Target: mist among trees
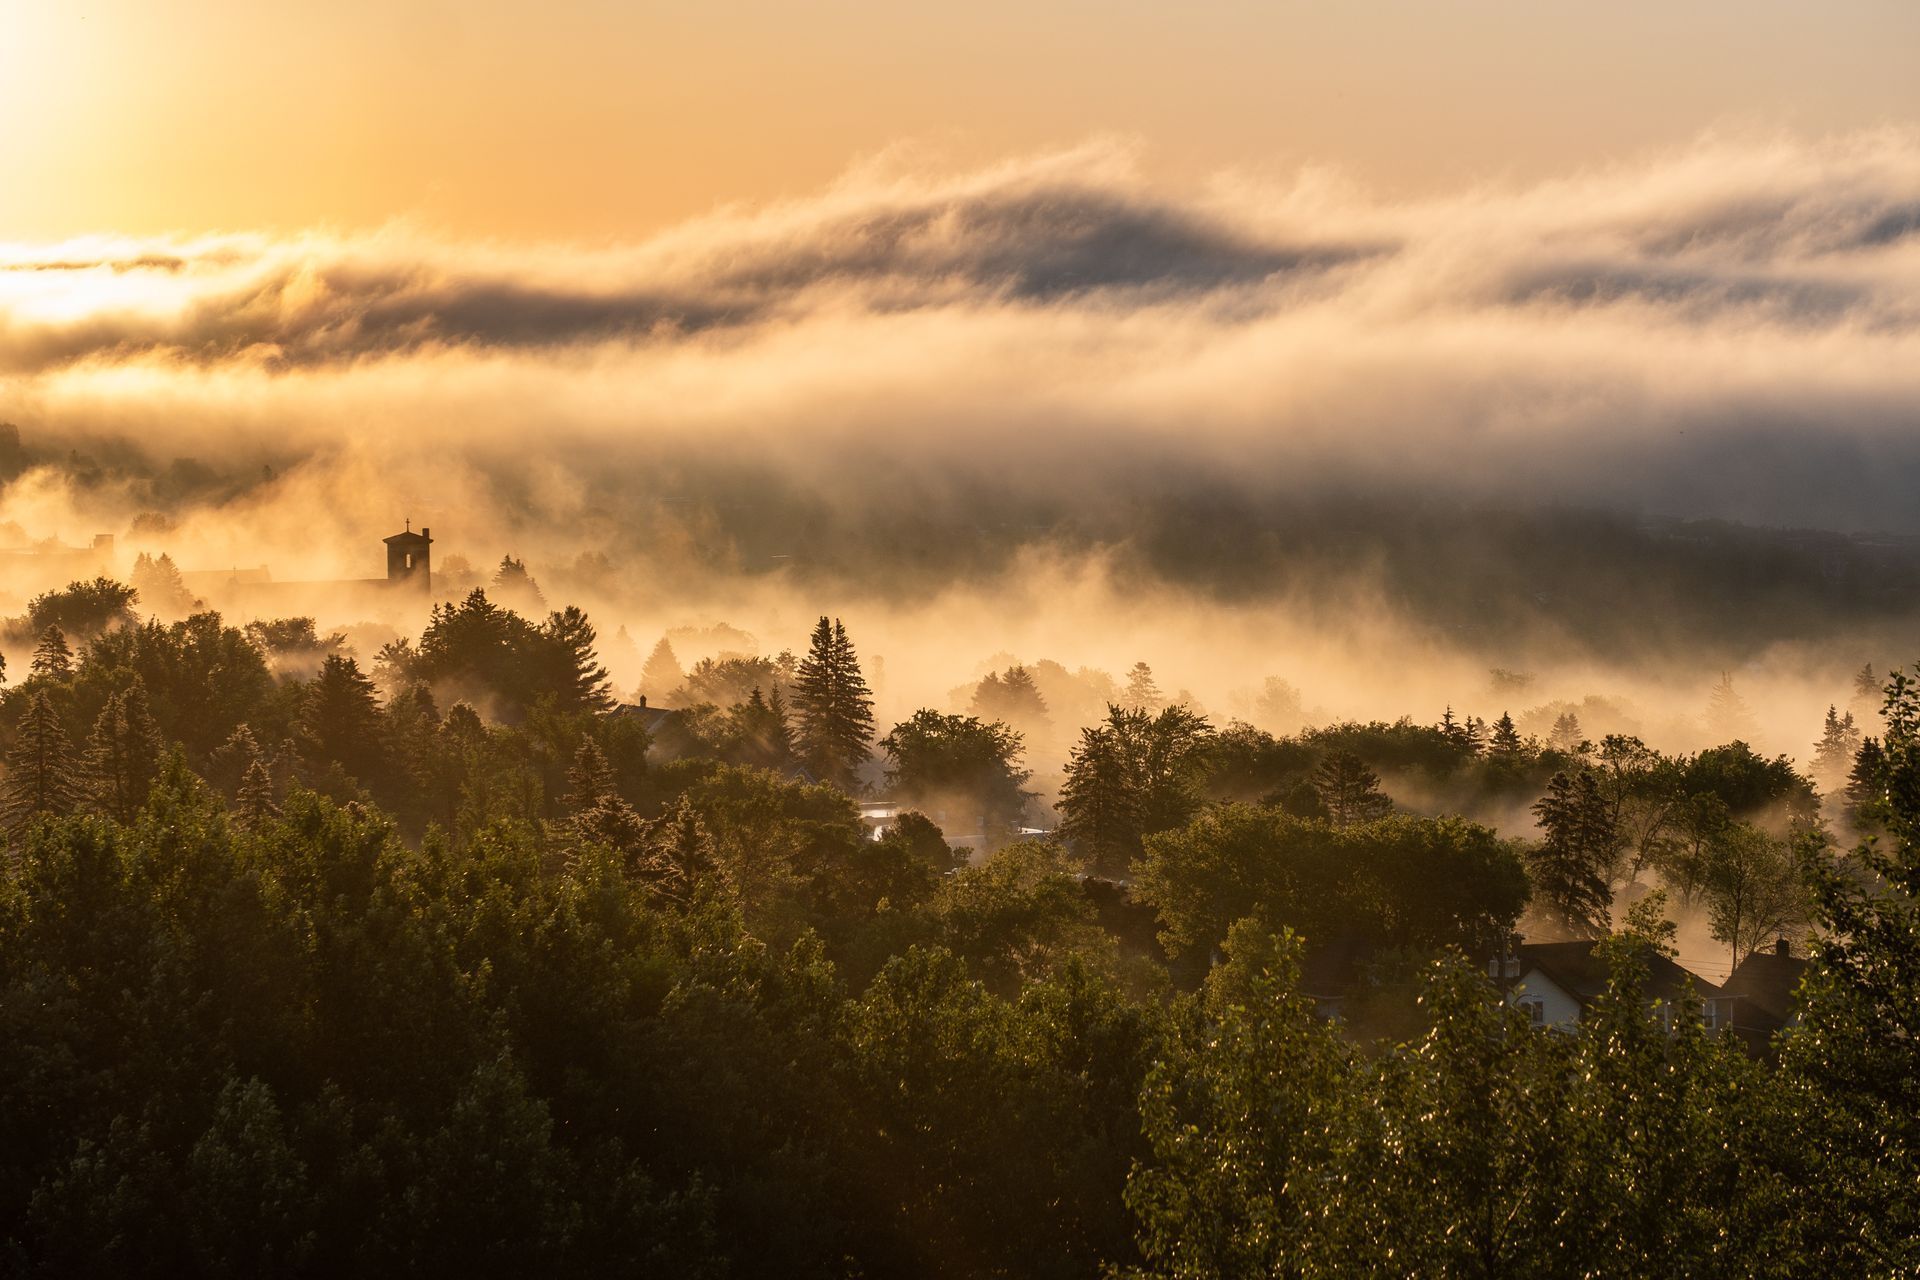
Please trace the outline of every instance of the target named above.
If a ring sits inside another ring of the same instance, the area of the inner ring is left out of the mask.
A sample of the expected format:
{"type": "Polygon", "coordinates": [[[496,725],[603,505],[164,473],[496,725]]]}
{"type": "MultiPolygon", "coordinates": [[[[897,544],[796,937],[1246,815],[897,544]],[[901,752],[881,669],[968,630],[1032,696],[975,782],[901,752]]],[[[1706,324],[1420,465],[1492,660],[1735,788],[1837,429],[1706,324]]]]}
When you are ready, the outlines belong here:
{"type": "MultiPolygon", "coordinates": [[[[1301,691],[1276,677],[1260,704],[1299,722],[1282,734],[1201,710],[1142,663],[1118,677],[1044,662],[1004,664],[892,724],[880,723],[856,616],[823,616],[789,653],[684,655],[660,638],[631,693],[610,677],[597,624],[514,562],[367,659],[313,621],[149,612],[142,592],[102,579],[42,595],[10,627],[29,658],[0,695],[6,766],[0,797],[0,1270],[10,1274],[653,1273],[698,1276],[1905,1275],[1920,1264],[1920,684],[1866,673],[1809,732],[1808,771],[1738,740],[1684,755],[1583,728],[1568,709],[1533,736],[1511,714],[1306,724],[1301,691]],[[1706,928],[1733,968],[1756,957],[1812,955],[1783,1030],[1736,1036],[1714,982],[1673,978],[1678,919],[1706,928]],[[1559,939],[1595,978],[1574,1028],[1540,1027],[1506,969],[1521,939],[1559,939]]],[[[1702,690],[1715,716],[1740,723],[1739,690],[1723,679],[1702,690]]]]}

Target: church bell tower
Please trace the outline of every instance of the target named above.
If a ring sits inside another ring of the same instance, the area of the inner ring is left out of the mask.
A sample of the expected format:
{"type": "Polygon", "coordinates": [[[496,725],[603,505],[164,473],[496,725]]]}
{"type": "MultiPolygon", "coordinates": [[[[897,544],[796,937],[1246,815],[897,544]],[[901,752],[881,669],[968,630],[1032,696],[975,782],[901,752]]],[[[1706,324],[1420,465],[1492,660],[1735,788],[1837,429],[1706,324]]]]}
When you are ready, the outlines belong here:
{"type": "Polygon", "coordinates": [[[387,581],[397,587],[403,586],[428,595],[431,591],[430,548],[432,541],[428,527],[414,533],[411,529],[409,520],[406,531],[383,539],[387,549],[387,581]]]}

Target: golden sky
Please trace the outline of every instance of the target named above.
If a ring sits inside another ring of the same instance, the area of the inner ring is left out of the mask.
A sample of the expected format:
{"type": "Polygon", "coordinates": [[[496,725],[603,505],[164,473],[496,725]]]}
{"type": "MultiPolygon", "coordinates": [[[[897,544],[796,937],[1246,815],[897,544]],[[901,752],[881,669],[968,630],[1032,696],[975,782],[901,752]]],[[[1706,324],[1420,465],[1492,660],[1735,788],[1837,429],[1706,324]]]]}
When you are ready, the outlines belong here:
{"type": "Polygon", "coordinates": [[[51,239],[83,233],[363,227],[403,218],[459,236],[628,238],[730,202],[814,192],[861,157],[907,142],[963,164],[1115,134],[1141,142],[1148,172],[1175,185],[1228,167],[1270,172],[1327,163],[1388,194],[1490,177],[1525,180],[1689,141],[1707,129],[1841,131],[1920,120],[1920,5],[1908,0],[1676,0],[1606,4],[1505,0],[984,0],[938,5],[887,0],[332,0],[327,4],[236,0],[0,0],[0,239],[51,239]]]}

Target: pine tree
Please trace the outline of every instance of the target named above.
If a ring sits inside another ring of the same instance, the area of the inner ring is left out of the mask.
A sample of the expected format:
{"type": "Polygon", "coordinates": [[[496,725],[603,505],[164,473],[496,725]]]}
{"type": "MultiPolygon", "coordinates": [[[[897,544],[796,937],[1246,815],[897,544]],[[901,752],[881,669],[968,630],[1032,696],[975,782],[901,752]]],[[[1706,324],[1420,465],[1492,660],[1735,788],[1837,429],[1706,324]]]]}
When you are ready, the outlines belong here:
{"type": "Polygon", "coordinates": [[[1816,744],[1812,770],[1814,779],[1823,793],[1830,794],[1844,787],[1863,738],[1851,712],[1838,713],[1835,706],[1830,705],[1826,715],[1821,737],[1816,744]]]}
{"type": "Polygon", "coordinates": [[[144,685],[136,678],[128,689],[110,694],[91,731],[86,760],[86,782],[95,807],[118,822],[127,823],[145,801],[154,778],[158,775],[164,751],[164,741],[149,706],[144,685]]]}
{"type": "Polygon", "coordinates": [[[1047,704],[1029,670],[1023,665],[1014,665],[999,673],[990,673],[980,681],[972,697],[969,710],[975,717],[988,722],[1003,722],[1014,726],[1029,734],[1041,734],[1050,726],[1047,704]]]}
{"type": "Polygon", "coordinates": [[[137,590],[140,601],[153,613],[168,617],[183,616],[193,611],[199,603],[193,596],[177,566],[169,554],[163,552],[156,558],[143,553],[137,557],[131,574],[132,586],[137,590]]]}
{"type": "Polygon", "coordinates": [[[792,739],[784,701],[776,684],[769,700],[756,685],[745,701],[737,704],[727,714],[727,722],[737,755],[742,763],[778,770],[790,767],[792,760],[792,739]]]}
{"type": "Polygon", "coordinates": [[[243,827],[251,831],[279,814],[274,782],[263,760],[256,758],[248,764],[241,780],[236,799],[234,812],[243,827]]]}
{"type": "Polygon", "coordinates": [[[604,845],[623,855],[630,861],[638,857],[644,838],[647,824],[633,807],[610,790],[576,811],[568,822],[573,835],[579,843],[604,845]]]}
{"type": "Polygon", "coordinates": [[[1523,742],[1509,713],[1504,711],[1494,724],[1488,747],[1490,757],[1505,761],[1518,757],[1523,750],[1523,742]]]}
{"type": "Polygon", "coordinates": [[[1123,697],[1123,705],[1150,713],[1158,711],[1165,701],[1149,665],[1143,661],[1137,661],[1128,673],[1128,682],[1123,697]]]}
{"type": "Polygon", "coordinates": [[[811,636],[808,656],[799,665],[792,697],[797,720],[796,744],[805,763],[822,779],[852,789],[858,767],[869,759],[874,727],[871,694],[859,668],[854,649],[840,620],[821,617],[811,636]]]}
{"type": "Polygon", "coordinates": [[[1119,731],[1112,724],[1082,729],[1081,742],[1071,753],[1058,807],[1062,817],[1059,835],[1071,842],[1082,860],[1094,870],[1109,875],[1124,875],[1140,850],[1140,835],[1144,820],[1144,789],[1140,770],[1119,731]]]}
{"type": "Polygon", "coordinates": [[[684,899],[696,884],[711,877],[716,865],[714,842],[689,799],[684,795],[660,817],[644,824],[639,841],[640,851],[631,870],[657,893],[672,899],[684,899]]]}
{"type": "Polygon", "coordinates": [[[1812,1114],[1819,1129],[1802,1137],[1822,1146],[1822,1163],[1845,1176],[1849,1196],[1864,1209],[1870,1206],[1875,1257],[1856,1255],[1855,1270],[1886,1276],[1914,1274],[1920,1261],[1920,1205],[1912,1191],[1920,1182],[1920,687],[1906,673],[1894,672],[1882,707],[1885,730],[1871,760],[1875,794],[1866,805],[1878,837],[1855,846],[1849,858],[1807,858],[1818,923],[1816,955],[1800,1005],[1802,1026],[1782,1044],[1787,1065],[1819,1091],[1822,1106],[1812,1114]]]}
{"type": "Polygon", "coordinates": [[[1846,810],[1849,821],[1856,828],[1865,828],[1876,822],[1876,807],[1884,800],[1886,791],[1886,756],[1880,740],[1868,736],[1860,744],[1849,772],[1846,788],[1846,810]]]}
{"type": "Polygon", "coordinates": [[[79,805],[84,795],[72,747],[45,690],[34,692],[20,725],[18,738],[7,756],[8,774],[0,789],[0,821],[9,830],[17,830],[40,815],[62,816],[72,813],[79,805]]]}
{"type": "Polygon", "coordinates": [[[303,754],[317,764],[337,764],[352,778],[368,783],[377,779],[385,757],[383,727],[374,686],[352,658],[329,654],[307,693],[306,705],[301,723],[303,754]]]}
{"type": "Polygon", "coordinates": [[[1462,724],[1462,744],[1470,754],[1477,756],[1481,754],[1485,746],[1487,727],[1485,720],[1480,717],[1469,715],[1462,724]]]}
{"type": "Polygon", "coordinates": [[[668,706],[668,700],[685,684],[686,676],[667,637],[663,636],[653,649],[644,666],[638,691],[640,698],[657,706],[668,706]]]}
{"type": "Polygon", "coordinates": [[[768,699],[768,711],[771,724],[776,727],[777,733],[775,744],[784,758],[790,762],[794,754],[794,742],[791,713],[780,686],[775,684],[768,699]]]}
{"type": "Polygon", "coordinates": [[[264,752],[249,725],[243,723],[237,726],[224,743],[212,753],[209,759],[206,777],[228,795],[236,794],[250,765],[265,758],[264,752]]]}
{"type": "Polygon", "coordinates": [[[289,737],[282,739],[277,749],[269,756],[263,752],[262,758],[274,786],[275,794],[283,796],[287,790],[300,776],[300,751],[297,739],[289,737]]]}
{"type": "Polygon", "coordinates": [[[1532,807],[1542,829],[1542,841],[1529,852],[1529,868],[1537,901],[1569,931],[1586,937],[1606,934],[1611,922],[1611,894],[1606,877],[1615,853],[1615,833],[1604,797],[1591,770],[1581,770],[1575,774],[1556,773],[1549,782],[1547,793],[1532,807]]]}
{"type": "Polygon", "coordinates": [[[32,676],[59,681],[69,679],[73,673],[72,653],[64,633],[59,626],[50,624],[41,633],[31,663],[30,672],[32,676]]]}
{"type": "Polygon", "coordinates": [[[616,793],[613,771],[600,745],[591,738],[583,738],[569,769],[567,803],[576,813],[589,808],[603,798],[616,793]]]}
{"type": "Polygon", "coordinates": [[[1561,713],[1557,718],[1548,736],[1548,747],[1557,751],[1570,754],[1579,751],[1585,739],[1577,715],[1569,711],[1561,713]]]}
{"type": "Polygon", "coordinates": [[[597,632],[583,611],[574,605],[549,615],[545,628],[546,634],[556,647],[556,656],[559,666],[553,684],[563,697],[568,710],[605,711],[613,705],[608,669],[598,661],[596,650],[597,632]]]}
{"type": "Polygon", "coordinates": [[[1378,775],[1350,751],[1336,750],[1323,759],[1312,773],[1312,786],[1334,825],[1342,828],[1379,819],[1392,812],[1392,800],[1381,791],[1378,775]]]}
{"type": "Polygon", "coordinates": [[[1710,696],[1705,718],[1707,730],[1717,743],[1748,742],[1754,737],[1756,727],[1751,710],[1734,686],[1730,673],[1723,672],[1720,682],[1715,687],[1710,696]]]}
{"type": "Polygon", "coordinates": [[[509,555],[503,557],[491,583],[490,592],[493,599],[506,608],[528,617],[537,617],[547,604],[543,593],[520,559],[509,555]]]}

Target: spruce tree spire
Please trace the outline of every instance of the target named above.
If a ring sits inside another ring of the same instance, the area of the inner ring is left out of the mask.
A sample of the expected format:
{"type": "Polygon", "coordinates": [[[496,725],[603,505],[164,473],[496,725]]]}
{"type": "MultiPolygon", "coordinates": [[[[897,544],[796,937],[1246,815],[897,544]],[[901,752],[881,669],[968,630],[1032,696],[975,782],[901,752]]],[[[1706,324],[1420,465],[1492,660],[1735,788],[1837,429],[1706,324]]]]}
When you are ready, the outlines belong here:
{"type": "Polygon", "coordinates": [[[242,826],[248,829],[255,829],[262,823],[278,815],[279,809],[275,799],[274,782],[262,758],[257,757],[249,762],[241,781],[235,805],[235,812],[242,826]]]}
{"type": "Polygon", "coordinates": [[[56,680],[65,680],[71,677],[73,670],[72,652],[64,633],[58,625],[49,624],[39,638],[30,667],[30,675],[56,680]]]}
{"type": "Polygon", "coordinates": [[[808,656],[800,663],[793,691],[793,704],[798,720],[796,740],[804,762],[822,779],[852,789],[858,767],[869,759],[874,727],[871,692],[861,672],[852,643],[841,621],[822,616],[811,634],[808,656]]]}
{"type": "Polygon", "coordinates": [[[653,649],[644,666],[638,691],[640,696],[658,706],[668,705],[667,701],[686,683],[686,676],[668,638],[663,635],[653,649]]]}
{"type": "Polygon", "coordinates": [[[20,726],[19,737],[7,757],[8,775],[0,789],[0,821],[10,830],[16,830],[40,815],[63,816],[77,809],[83,794],[71,744],[44,689],[33,694],[20,726]]]}
{"type": "Polygon", "coordinates": [[[96,720],[89,738],[86,762],[86,783],[94,806],[117,822],[126,823],[146,800],[152,783],[159,771],[165,743],[150,710],[144,684],[136,678],[128,689],[111,693],[96,720]]]}

